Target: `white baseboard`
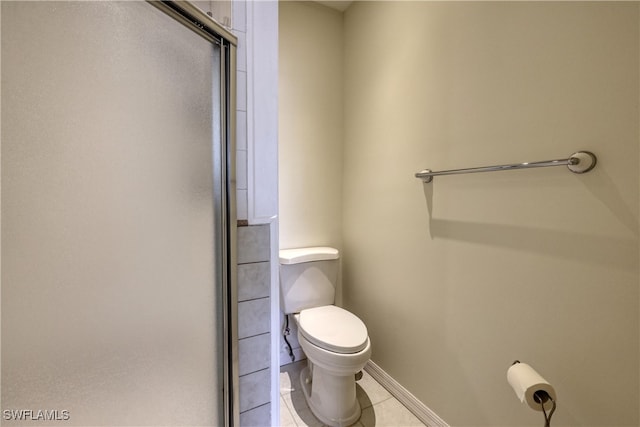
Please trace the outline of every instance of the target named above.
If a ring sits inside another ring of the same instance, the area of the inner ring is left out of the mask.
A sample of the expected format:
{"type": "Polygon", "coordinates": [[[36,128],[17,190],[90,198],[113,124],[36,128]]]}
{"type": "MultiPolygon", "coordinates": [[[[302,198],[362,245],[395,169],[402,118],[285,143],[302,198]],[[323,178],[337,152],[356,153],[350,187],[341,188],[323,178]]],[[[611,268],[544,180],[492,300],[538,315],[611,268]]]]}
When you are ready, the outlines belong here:
{"type": "Polygon", "coordinates": [[[367,364],[364,369],[368,373],[386,389],[419,419],[428,427],[448,427],[450,426],[434,412],[412,394],[376,364],[370,360],[367,364]]]}

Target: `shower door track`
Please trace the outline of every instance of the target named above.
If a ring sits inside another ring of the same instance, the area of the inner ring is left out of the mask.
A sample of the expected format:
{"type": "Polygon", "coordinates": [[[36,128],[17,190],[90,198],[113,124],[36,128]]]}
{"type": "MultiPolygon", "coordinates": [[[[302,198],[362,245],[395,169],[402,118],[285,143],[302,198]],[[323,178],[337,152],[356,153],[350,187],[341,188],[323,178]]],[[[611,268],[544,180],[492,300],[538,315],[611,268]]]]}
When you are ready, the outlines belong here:
{"type": "Polygon", "coordinates": [[[200,9],[188,1],[147,0],[149,3],[170,15],[188,27],[208,40],[219,44],[223,40],[237,47],[237,38],[225,28],[200,9]]]}

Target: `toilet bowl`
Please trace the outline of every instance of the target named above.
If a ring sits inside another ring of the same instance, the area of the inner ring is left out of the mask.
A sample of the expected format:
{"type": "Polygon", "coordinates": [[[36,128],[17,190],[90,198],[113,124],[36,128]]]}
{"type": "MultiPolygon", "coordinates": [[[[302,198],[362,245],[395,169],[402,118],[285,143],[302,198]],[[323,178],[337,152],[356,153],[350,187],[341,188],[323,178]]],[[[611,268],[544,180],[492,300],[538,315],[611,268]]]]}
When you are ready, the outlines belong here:
{"type": "Polygon", "coordinates": [[[308,360],[308,365],[301,373],[300,380],[305,399],[314,415],[327,426],[348,426],[356,422],[361,414],[361,409],[356,397],[356,388],[355,375],[364,368],[371,355],[371,346],[365,325],[353,314],[336,306],[331,305],[307,309],[294,316],[298,325],[298,340],[308,360]]]}
{"type": "Polygon", "coordinates": [[[298,340],[308,360],[307,367],[302,370],[300,379],[304,396],[313,414],[326,425],[337,427],[349,426],[357,421],[361,414],[361,409],[356,397],[356,374],[361,371],[371,356],[371,345],[366,326],[357,316],[342,308],[333,305],[338,268],[338,252],[335,248],[321,247],[311,248],[289,249],[280,251],[280,280],[283,312],[287,314],[293,314],[298,327],[298,340]]]}

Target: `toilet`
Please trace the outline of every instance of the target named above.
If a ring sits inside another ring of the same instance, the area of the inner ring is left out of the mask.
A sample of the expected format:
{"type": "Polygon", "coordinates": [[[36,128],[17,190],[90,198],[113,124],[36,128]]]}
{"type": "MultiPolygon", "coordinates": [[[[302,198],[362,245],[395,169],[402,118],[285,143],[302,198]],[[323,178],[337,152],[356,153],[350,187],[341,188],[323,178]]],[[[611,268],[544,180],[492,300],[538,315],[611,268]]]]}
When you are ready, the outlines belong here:
{"type": "Polygon", "coordinates": [[[298,326],[298,340],[308,360],[307,365],[300,374],[301,385],[307,404],[315,416],[326,425],[338,427],[348,426],[356,422],[360,417],[361,409],[356,397],[356,376],[364,367],[371,355],[371,346],[366,326],[355,314],[334,305],[338,266],[339,253],[337,249],[326,247],[310,247],[304,248],[279,250],[280,268],[281,304],[285,314],[292,314],[298,326]]]}

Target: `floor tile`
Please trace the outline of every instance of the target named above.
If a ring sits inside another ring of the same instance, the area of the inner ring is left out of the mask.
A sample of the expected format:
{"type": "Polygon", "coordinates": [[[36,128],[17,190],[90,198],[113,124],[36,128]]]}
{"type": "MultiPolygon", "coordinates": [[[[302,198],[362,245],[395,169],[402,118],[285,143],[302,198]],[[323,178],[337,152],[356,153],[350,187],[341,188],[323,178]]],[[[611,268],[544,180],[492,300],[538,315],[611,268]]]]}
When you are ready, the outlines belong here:
{"type": "Polygon", "coordinates": [[[363,410],[362,415],[359,421],[364,427],[413,427],[424,426],[424,424],[395,398],[391,398],[363,410]]]}
{"type": "Polygon", "coordinates": [[[281,366],[279,380],[280,378],[280,390],[281,394],[285,394],[294,391],[301,390],[300,379],[300,372],[307,366],[307,362],[305,358],[305,360],[298,361],[287,365],[281,366]]]}
{"type": "Polygon", "coordinates": [[[292,412],[296,412],[308,409],[308,405],[305,399],[302,391],[296,391],[285,395],[282,395],[282,397],[285,402],[287,406],[292,412]]]}
{"type": "Polygon", "coordinates": [[[299,411],[297,411],[292,414],[295,421],[299,427],[323,427],[324,424],[316,418],[308,407],[299,411]]]}
{"type": "Polygon", "coordinates": [[[363,376],[357,383],[356,396],[362,409],[364,409],[388,399],[392,397],[392,395],[364,370],[363,372],[363,376]]]}
{"type": "Polygon", "coordinates": [[[292,414],[285,401],[281,395],[280,400],[280,427],[297,427],[297,425],[292,414]]]}
{"type": "MultiPolygon", "coordinates": [[[[423,423],[417,418],[372,377],[368,373],[363,371],[363,377],[356,384],[356,396],[362,408],[362,416],[352,427],[424,427],[423,423]]],[[[294,363],[282,366],[280,374],[281,405],[280,414],[282,427],[322,427],[323,423],[313,415],[304,398],[300,383],[300,373],[306,366],[306,359],[294,363]]]]}

